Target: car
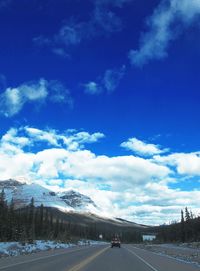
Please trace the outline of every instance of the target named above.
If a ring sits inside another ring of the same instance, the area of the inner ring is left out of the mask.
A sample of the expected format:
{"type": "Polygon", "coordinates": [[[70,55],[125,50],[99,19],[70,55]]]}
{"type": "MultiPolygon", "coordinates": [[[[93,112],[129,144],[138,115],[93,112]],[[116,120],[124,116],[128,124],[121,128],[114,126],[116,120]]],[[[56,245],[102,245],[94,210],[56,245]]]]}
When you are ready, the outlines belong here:
{"type": "Polygon", "coordinates": [[[111,241],[111,248],[116,247],[120,248],[121,247],[121,243],[119,239],[120,238],[113,238],[111,241]]]}

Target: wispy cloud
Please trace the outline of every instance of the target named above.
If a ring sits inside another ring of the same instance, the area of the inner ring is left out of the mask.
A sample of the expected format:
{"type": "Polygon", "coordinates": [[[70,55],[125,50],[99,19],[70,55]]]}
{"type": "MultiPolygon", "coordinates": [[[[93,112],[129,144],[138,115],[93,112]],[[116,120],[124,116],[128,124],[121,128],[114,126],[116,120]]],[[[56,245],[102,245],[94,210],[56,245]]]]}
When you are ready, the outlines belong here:
{"type": "MultiPolygon", "coordinates": [[[[101,30],[105,31],[105,33],[109,33],[121,31],[123,26],[122,27],[122,22],[121,18],[116,15],[113,11],[109,10],[107,5],[112,3],[110,2],[112,1],[107,1],[99,2],[101,1],[96,1],[96,5],[94,9],[92,20],[92,24],[101,30]]],[[[114,0],[112,6],[116,6],[115,2],[114,0]]]]}
{"type": "Polygon", "coordinates": [[[125,73],[126,68],[124,64],[120,69],[110,69],[106,70],[103,76],[104,77],[100,77],[95,81],[91,81],[83,85],[85,90],[85,93],[93,95],[99,94],[103,92],[111,93],[112,92],[117,88],[125,73]]]}
{"type": "Polygon", "coordinates": [[[96,37],[104,35],[109,35],[112,33],[122,31],[123,25],[121,18],[116,14],[116,8],[121,9],[125,3],[131,2],[129,0],[101,1],[97,0],[95,1],[91,1],[91,4],[93,4],[93,10],[90,17],[88,21],[78,21],[72,17],[64,22],[58,31],[58,32],[53,35],[53,37],[39,36],[34,38],[33,40],[37,45],[42,46],[47,46],[51,48],[52,52],[60,56],[66,57],[68,54],[67,52],[70,47],[78,46],[81,42],[90,40],[96,37]],[[113,7],[116,7],[114,12],[113,7]]]}
{"type": "Polygon", "coordinates": [[[47,86],[49,94],[49,100],[54,103],[66,104],[70,107],[73,107],[73,100],[70,93],[69,89],[66,88],[60,81],[56,80],[49,80],[47,86]]]}
{"type": "Polygon", "coordinates": [[[97,83],[93,81],[91,81],[85,84],[84,85],[85,93],[93,95],[100,94],[103,90],[101,86],[97,83]]]}
{"type": "Polygon", "coordinates": [[[162,0],[158,7],[154,11],[153,15],[147,20],[147,26],[149,30],[141,35],[140,46],[138,50],[131,50],[129,53],[129,57],[132,64],[136,66],[142,66],[147,63],[151,60],[156,59],[161,59],[167,57],[168,53],[168,48],[171,42],[171,41],[175,40],[182,31],[193,24],[198,19],[200,19],[200,0],[162,0]]]}
{"type": "Polygon", "coordinates": [[[170,150],[168,149],[161,149],[159,145],[147,143],[136,138],[129,138],[128,141],[123,142],[120,146],[128,150],[130,150],[139,155],[144,156],[152,156],[158,154],[164,153],[170,150]]]}
{"type": "Polygon", "coordinates": [[[105,88],[109,93],[115,90],[118,86],[125,73],[125,70],[126,68],[124,64],[120,69],[110,69],[106,70],[106,71],[103,78],[103,84],[105,88]]]}
{"type": "Polygon", "coordinates": [[[70,56],[66,51],[65,49],[61,48],[53,48],[52,51],[54,53],[62,58],[70,58],[70,56]]]}
{"type": "Polygon", "coordinates": [[[25,104],[30,103],[38,104],[43,102],[48,99],[53,102],[60,103],[66,102],[72,105],[72,100],[70,96],[69,92],[60,82],[56,81],[48,81],[44,79],[40,79],[39,81],[35,81],[24,83],[23,84],[13,88],[10,87],[5,89],[5,90],[0,96],[0,114],[6,117],[11,117],[17,114],[21,111],[25,104]]]}

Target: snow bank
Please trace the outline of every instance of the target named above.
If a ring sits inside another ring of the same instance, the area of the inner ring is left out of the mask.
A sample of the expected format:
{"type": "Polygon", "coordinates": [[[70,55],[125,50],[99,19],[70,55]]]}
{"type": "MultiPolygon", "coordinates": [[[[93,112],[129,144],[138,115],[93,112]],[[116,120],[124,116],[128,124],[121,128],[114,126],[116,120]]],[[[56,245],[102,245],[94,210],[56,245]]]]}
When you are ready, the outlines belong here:
{"type": "Polygon", "coordinates": [[[81,240],[76,243],[78,244],[67,243],[63,243],[52,241],[37,240],[34,244],[27,244],[23,245],[18,242],[0,242],[0,257],[16,256],[25,254],[29,254],[41,251],[49,250],[54,249],[63,249],[71,247],[78,245],[78,246],[95,245],[101,245],[106,244],[105,242],[89,240],[81,240]]]}
{"type": "Polygon", "coordinates": [[[18,242],[0,242],[0,257],[11,256],[17,256],[23,254],[28,254],[40,251],[48,250],[53,249],[64,248],[68,248],[74,246],[74,244],[67,244],[50,241],[37,240],[34,244],[27,244],[23,245],[18,242]]]}

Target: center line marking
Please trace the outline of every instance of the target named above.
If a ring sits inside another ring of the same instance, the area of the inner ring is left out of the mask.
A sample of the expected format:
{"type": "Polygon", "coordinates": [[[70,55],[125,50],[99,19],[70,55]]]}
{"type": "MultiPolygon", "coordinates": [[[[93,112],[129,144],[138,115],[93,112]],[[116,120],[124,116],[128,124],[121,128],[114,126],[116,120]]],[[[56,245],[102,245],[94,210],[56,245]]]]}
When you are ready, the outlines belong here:
{"type": "Polygon", "coordinates": [[[139,259],[154,271],[159,271],[159,270],[155,268],[150,264],[138,255],[134,252],[131,250],[127,248],[124,248],[127,250],[139,259]]]}
{"type": "Polygon", "coordinates": [[[96,258],[106,251],[107,250],[110,248],[108,247],[105,248],[99,251],[93,255],[84,260],[80,263],[74,266],[70,269],[67,270],[69,271],[78,271],[85,267],[87,265],[91,262],[96,258]]]}

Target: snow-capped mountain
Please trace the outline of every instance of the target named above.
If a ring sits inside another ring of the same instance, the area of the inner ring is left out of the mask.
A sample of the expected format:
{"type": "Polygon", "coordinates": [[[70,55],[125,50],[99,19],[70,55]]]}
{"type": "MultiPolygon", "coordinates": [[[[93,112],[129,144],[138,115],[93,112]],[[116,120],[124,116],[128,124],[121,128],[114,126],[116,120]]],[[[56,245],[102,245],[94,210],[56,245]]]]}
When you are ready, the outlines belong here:
{"type": "Polygon", "coordinates": [[[64,211],[73,211],[73,208],[71,207],[58,196],[53,192],[39,185],[25,182],[25,180],[21,181],[13,179],[8,179],[10,180],[0,181],[0,190],[4,189],[6,199],[9,203],[13,197],[16,208],[20,208],[26,206],[30,203],[32,196],[34,199],[34,204],[36,207],[41,205],[42,204],[46,207],[54,207],[64,211]]]}
{"type": "Polygon", "coordinates": [[[53,207],[65,212],[69,212],[69,211],[73,212],[84,213],[92,213],[97,215],[101,215],[101,210],[97,206],[92,200],[91,198],[76,191],[72,190],[65,191],[60,193],[56,193],[52,191],[37,184],[32,183],[23,178],[18,179],[11,179],[3,181],[0,181],[0,191],[4,188],[6,199],[9,203],[13,198],[16,208],[20,208],[26,206],[30,203],[32,196],[34,199],[34,205],[37,207],[42,204],[46,207],[53,207]]]}

